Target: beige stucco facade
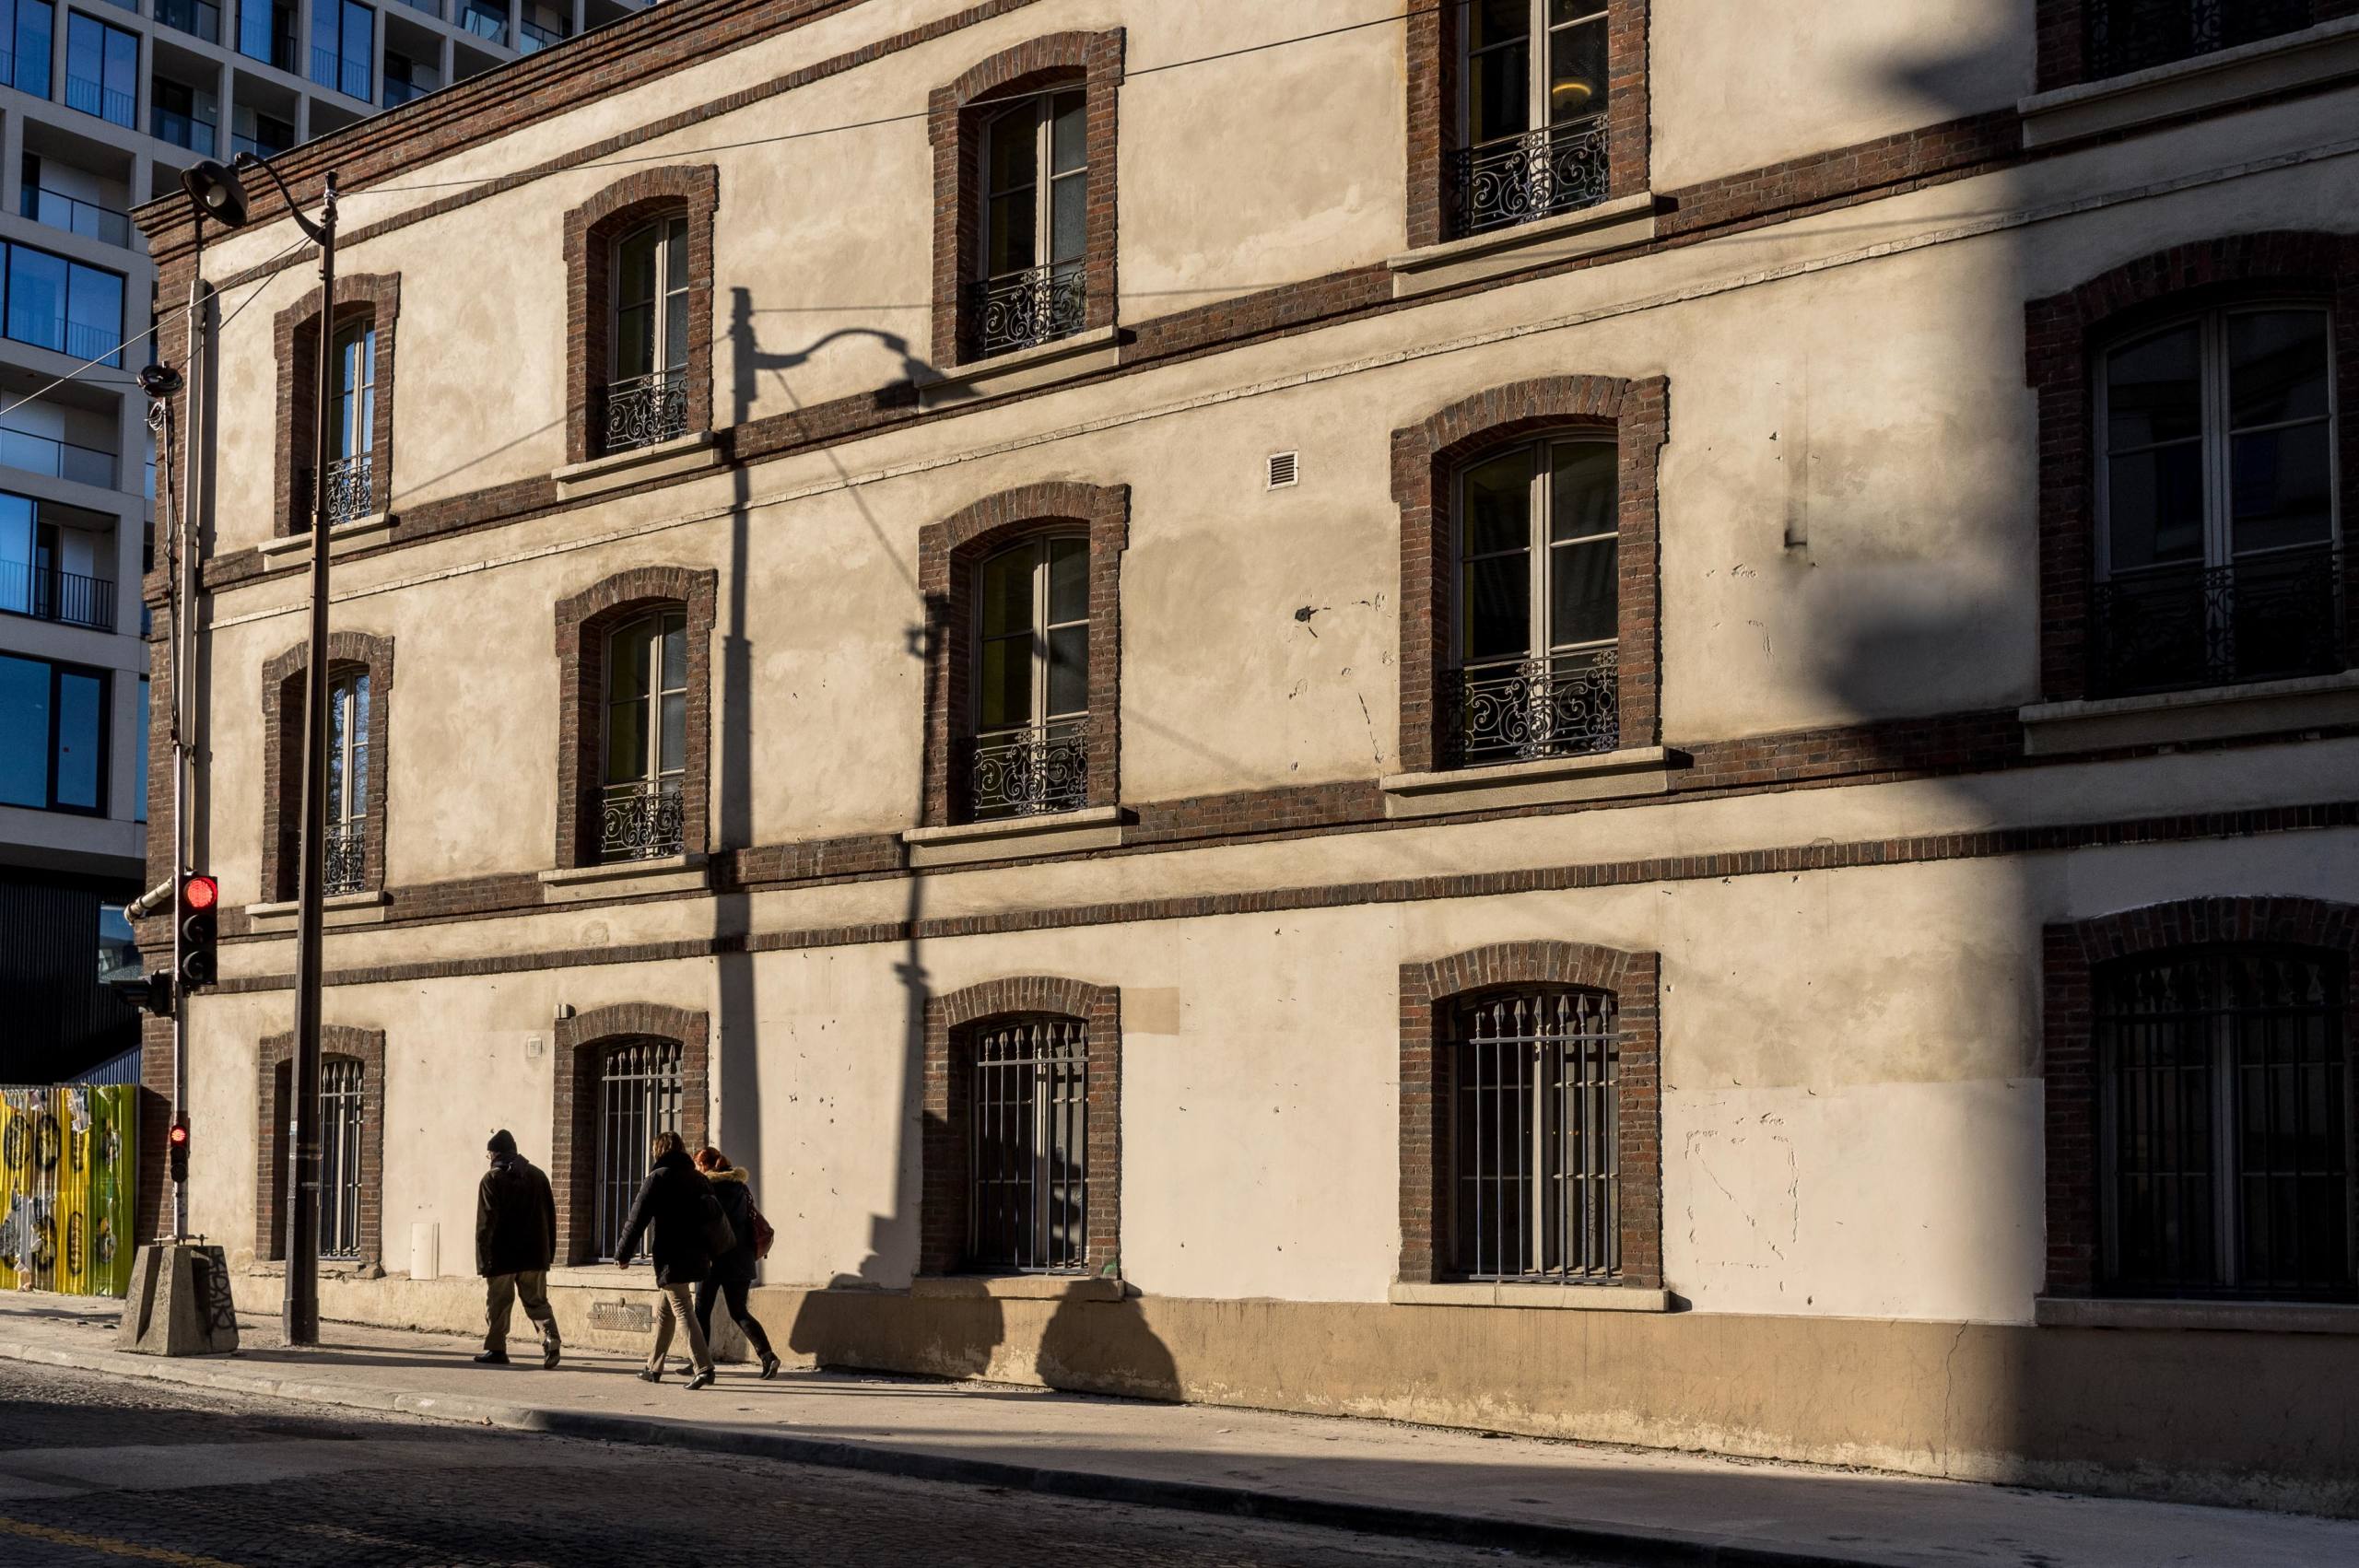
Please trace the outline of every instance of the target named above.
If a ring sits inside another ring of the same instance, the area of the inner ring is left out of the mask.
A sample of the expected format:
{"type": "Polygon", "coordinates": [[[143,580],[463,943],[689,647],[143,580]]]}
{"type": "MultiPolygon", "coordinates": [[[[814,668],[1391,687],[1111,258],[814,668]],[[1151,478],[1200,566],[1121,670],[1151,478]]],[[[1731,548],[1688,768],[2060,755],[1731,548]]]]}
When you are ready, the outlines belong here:
{"type": "MultiPolygon", "coordinates": [[[[2236,739],[2028,757],[2017,712],[2044,700],[2042,417],[2026,373],[2025,307],[2159,252],[2272,230],[2359,233],[2349,88],[2075,145],[1844,174],[1805,201],[1763,170],[2005,110],[2033,92],[2035,5],[1844,3],[1794,24],[1689,0],[1647,6],[1654,240],[1463,288],[1254,318],[1174,346],[1168,317],[1384,271],[1403,250],[1410,63],[1395,6],[1363,0],[1265,6],[1043,0],[976,20],[955,0],[871,0],[597,90],[564,85],[565,50],[500,72],[533,109],[461,87],[393,168],[400,114],[297,154],[297,183],[347,157],[341,272],[401,278],[390,532],[335,557],[333,623],[393,642],[377,896],[329,910],[325,1021],[384,1034],[378,1277],[334,1280],[328,1315],[467,1328],[474,1191],[487,1131],[504,1125],[536,1161],[559,1141],[560,1020],[648,1002],[710,1016],[710,1122],[780,1230],[756,1308],[816,1360],[1953,1474],[2353,1511],[2347,1334],[2248,1330],[2230,1306],[2152,1329],[2041,1327],[2051,1252],[2042,930],[2183,900],[2359,902],[2359,734],[2309,719],[2236,739]],[[1668,386],[1656,530],[1659,608],[1660,733],[1669,784],[1507,812],[1388,816],[1381,780],[1403,773],[1403,547],[1393,435],[1492,388],[1581,375],[1668,386]],[[1536,941],[1659,955],[1661,1312],[1403,1305],[1402,965],[1536,941]],[[1120,572],[1120,843],[914,869],[898,836],[926,825],[927,527],[999,493],[1052,482],[1129,487],[1120,572]],[[933,374],[930,92],[1027,40],[1121,28],[1117,361],[1040,385],[769,443],[752,433],[933,374]],[[1017,975],[1120,989],[1120,1300],[1050,1302],[928,1293],[922,1223],[928,1000],[1017,975]],[[670,880],[552,881],[562,736],[554,607],[632,568],[714,573],[708,821],[670,880]],[[658,482],[556,499],[569,449],[566,215],[642,167],[713,165],[710,405],[721,457],[658,482]],[[1266,459],[1298,453],[1299,482],[1270,488],[1266,459]],[[1954,755],[1919,739],[1971,717],[1954,755]],[[820,841],[871,845],[834,871],[820,841]]],[[[264,904],[262,839],[276,808],[260,672],[303,637],[302,552],[274,551],[275,316],[317,285],[283,218],[206,241],[222,322],[199,693],[207,739],[192,851],[235,911],[264,904]]],[[[187,1001],[195,1226],[253,1262],[259,1042],[289,1027],[294,943],[282,913],[231,918],[219,987],[187,1001]]],[[[637,1297],[568,1272],[556,1292],[569,1332],[624,1343],[637,1297]]],[[[144,212],[169,284],[188,267],[184,211],[144,212]]],[[[808,7],[690,0],[733,18],[808,7]]]]}

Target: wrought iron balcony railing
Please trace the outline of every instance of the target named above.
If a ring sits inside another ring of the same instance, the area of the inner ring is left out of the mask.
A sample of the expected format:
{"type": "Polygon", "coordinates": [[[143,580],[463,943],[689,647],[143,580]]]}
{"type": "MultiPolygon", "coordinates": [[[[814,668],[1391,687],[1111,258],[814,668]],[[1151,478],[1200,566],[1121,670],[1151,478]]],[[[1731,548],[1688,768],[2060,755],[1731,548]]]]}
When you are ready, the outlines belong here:
{"type": "Polygon", "coordinates": [[[1088,771],[1086,719],[1056,721],[1042,728],[1001,731],[968,740],[968,799],[970,815],[977,821],[1035,815],[1079,809],[1086,804],[1088,771]]]}
{"type": "Polygon", "coordinates": [[[323,844],[324,892],[330,895],[357,893],[364,890],[367,872],[365,819],[357,818],[329,825],[323,844]]]}
{"type": "Polygon", "coordinates": [[[1454,234],[1467,236],[1528,222],[1602,202],[1608,193],[1609,140],[1606,118],[1595,116],[1479,145],[1449,153],[1447,168],[1454,234]]]}
{"type": "Polygon", "coordinates": [[[29,562],[0,562],[0,611],[101,630],[111,629],[114,624],[115,584],[111,580],[42,568],[29,562]]]}
{"type": "Polygon", "coordinates": [[[601,814],[599,857],[604,863],[655,859],[683,852],[684,815],[678,779],[611,784],[604,789],[601,814]]]}
{"type": "Polygon", "coordinates": [[[1087,298],[1086,277],[1079,263],[1066,263],[1003,275],[970,284],[969,310],[976,353],[983,357],[1025,348],[1075,334],[1086,325],[1087,298]]]}
{"type": "Polygon", "coordinates": [[[2252,42],[2311,26],[2316,18],[2312,0],[2093,0],[2086,10],[2089,77],[2095,79],[2133,72],[2252,42]]]}
{"type": "Polygon", "coordinates": [[[1619,742],[1618,654],[1611,649],[1578,654],[1490,662],[1449,673],[1444,684],[1444,712],[1458,716],[1450,761],[1462,766],[1612,751],[1619,742]]]}
{"type": "Polygon", "coordinates": [[[2125,573],[2097,586],[2093,603],[2092,675],[2096,696],[2121,696],[2332,673],[2344,668],[2342,566],[2339,551],[2321,545],[2271,552],[2223,567],[2173,566],[2125,573]]]}
{"type": "Polygon", "coordinates": [[[685,372],[678,369],[656,372],[612,383],[604,392],[603,451],[614,453],[648,446],[687,434],[688,422],[688,389],[685,372]]]}
{"type": "Polygon", "coordinates": [[[328,521],[333,528],[369,515],[373,509],[373,452],[364,452],[331,461],[327,466],[328,492],[328,521]]]}

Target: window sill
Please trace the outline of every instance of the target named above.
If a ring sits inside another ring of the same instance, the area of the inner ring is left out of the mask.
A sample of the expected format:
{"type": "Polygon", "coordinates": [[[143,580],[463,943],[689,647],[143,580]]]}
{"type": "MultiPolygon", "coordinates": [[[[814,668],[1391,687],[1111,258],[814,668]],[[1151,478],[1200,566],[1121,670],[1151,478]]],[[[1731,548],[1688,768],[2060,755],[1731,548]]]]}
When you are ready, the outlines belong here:
{"type": "Polygon", "coordinates": [[[2107,1299],[2040,1296],[2035,1301],[2035,1322],[2039,1327],[2359,1335],[2359,1305],[2296,1303],[2107,1299]]]}
{"type": "Polygon", "coordinates": [[[1415,817],[1488,809],[1666,793],[1672,769],[1681,759],[1665,747],[1654,746],[1475,766],[1447,771],[1389,775],[1380,778],[1388,818],[1415,817]]]}
{"type": "Polygon", "coordinates": [[[1114,368],[1119,358],[1119,329],[1110,324],[1030,347],[950,367],[937,368],[917,380],[921,408],[930,410],[956,403],[978,401],[1004,393],[1039,388],[1114,368]]]}
{"type": "MultiPolygon", "coordinates": [[[[320,1259],[317,1271],[323,1278],[372,1281],[386,1278],[386,1272],[375,1260],[320,1259]]],[[[286,1270],[284,1260],[277,1258],[256,1258],[244,1270],[251,1277],[284,1278],[286,1270]]]]}
{"type": "Polygon", "coordinates": [[[2218,108],[2359,73],[2359,18],[2341,18],[2259,41],[2097,81],[2036,94],[2019,100],[2025,146],[2042,147],[2116,132],[2175,116],[2218,108]]]}
{"type": "Polygon", "coordinates": [[[910,1293],[912,1298],[1083,1301],[1116,1302],[1124,1297],[1123,1281],[1109,1276],[1019,1275],[977,1275],[920,1276],[912,1281],[910,1293]]]}
{"type": "MultiPolygon", "coordinates": [[[[391,514],[380,511],[331,526],[330,534],[330,560],[384,543],[392,524],[391,514]]],[[[311,536],[308,531],[274,537],[257,547],[266,564],[276,566],[285,559],[308,558],[311,536]]]]}
{"type": "Polygon", "coordinates": [[[710,886],[710,863],[705,854],[696,853],[542,871],[537,873],[545,903],[702,891],[710,886]]]}
{"type": "MultiPolygon", "coordinates": [[[[387,894],[381,890],[330,895],[323,901],[323,925],[326,928],[342,928],[381,923],[386,918],[387,894]]],[[[258,934],[291,933],[297,927],[300,906],[295,900],[251,904],[243,907],[252,930],[258,934]]]]}
{"type": "Polygon", "coordinates": [[[625,1270],[612,1263],[557,1266],[546,1271],[546,1283],[550,1288],[616,1290],[636,1292],[651,1288],[653,1276],[651,1262],[643,1256],[625,1270]]]}
{"type": "Polygon", "coordinates": [[[2121,697],[2038,704],[2019,708],[2026,755],[2048,755],[2107,748],[2229,738],[2359,722],[2359,670],[2334,674],[2121,697]]]}
{"type": "Polygon", "coordinates": [[[561,467],[553,475],[560,503],[588,497],[653,479],[686,475],[720,465],[721,448],[711,432],[699,432],[561,467]]]}
{"type": "Polygon", "coordinates": [[[1656,233],[1656,197],[1648,191],[1539,220],[1440,243],[1389,257],[1386,263],[1393,275],[1393,297],[1399,298],[1653,240],[1656,233]]]}
{"type": "Polygon", "coordinates": [[[1668,1290],[1613,1285],[1449,1282],[1438,1283],[1395,1281],[1389,1287],[1388,1301],[1396,1305],[1536,1309],[1611,1312],[1663,1313],[1672,1309],[1668,1290]]]}
{"type": "Polygon", "coordinates": [[[1109,806],[946,826],[911,829],[901,834],[912,867],[922,868],[1119,847],[1128,813],[1121,808],[1109,806]]]}

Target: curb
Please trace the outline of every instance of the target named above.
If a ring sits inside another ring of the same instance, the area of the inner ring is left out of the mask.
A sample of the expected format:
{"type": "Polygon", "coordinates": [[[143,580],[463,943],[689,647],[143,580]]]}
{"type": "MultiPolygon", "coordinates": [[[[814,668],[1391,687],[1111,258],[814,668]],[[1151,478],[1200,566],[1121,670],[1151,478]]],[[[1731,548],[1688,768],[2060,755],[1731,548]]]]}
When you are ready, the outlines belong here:
{"type": "Polygon", "coordinates": [[[1826,1553],[1658,1529],[1603,1524],[1563,1525],[1502,1519],[1388,1504],[1343,1502],[1204,1482],[1180,1481],[979,1458],[650,1417],[622,1416],[496,1400],[389,1393],[228,1369],[221,1362],[170,1361],[110,1351],[88,1353],[0,1340],[0,1359],[339,1408],[593,1440],[754,1457],[929,1481],[977,1486],[1549,1555],[1608,1554],[1637,1568],[1890,1568],[1895,1559],[1826,1553]]]}

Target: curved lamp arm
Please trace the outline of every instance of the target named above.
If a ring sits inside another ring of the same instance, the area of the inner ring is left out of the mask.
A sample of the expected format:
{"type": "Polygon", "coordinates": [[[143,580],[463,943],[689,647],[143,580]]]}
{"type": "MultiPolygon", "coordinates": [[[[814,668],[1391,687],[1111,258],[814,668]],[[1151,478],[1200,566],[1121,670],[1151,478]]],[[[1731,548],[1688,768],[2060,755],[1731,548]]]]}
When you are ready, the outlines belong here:
{"type": "Polygon", "coordinates": [[[239,170],[259,170],[267,176],[286,202],[290,216],[301,230],[316,244],[325,245],[334,222],[335,198],[334,179],[333,173],[328,176],[323,195],[323,221],[315,221],[304,214],[285,181],[270,164],[251,152],[241,151],[234,158],[232,167],[239,170]]]}

